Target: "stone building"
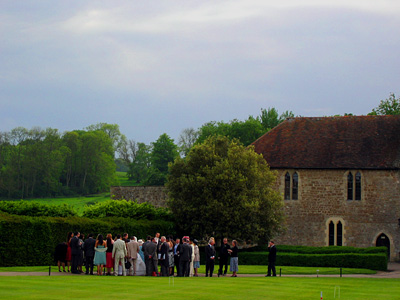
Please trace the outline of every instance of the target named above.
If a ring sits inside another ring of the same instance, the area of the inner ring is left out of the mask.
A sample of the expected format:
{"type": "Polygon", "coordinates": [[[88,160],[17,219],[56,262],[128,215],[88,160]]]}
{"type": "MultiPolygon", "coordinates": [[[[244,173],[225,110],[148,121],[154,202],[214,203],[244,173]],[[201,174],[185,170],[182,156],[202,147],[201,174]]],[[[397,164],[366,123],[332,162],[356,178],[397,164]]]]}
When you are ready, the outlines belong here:
{"type": "Polygon", "coordinates": [[[400,116],[347,116],[349,117],[294,118],[288,119],[254,142],[255,151],[262,154],[272,169],[277,171],[276,187],[284,197],[284,208],[287,218],[287,232],[275,239],[277,243],[293,245],[327,246],[331,245],[363,247],[384,245],[388,247],[391,260],[399,259],[400,239],[400,116]]]}

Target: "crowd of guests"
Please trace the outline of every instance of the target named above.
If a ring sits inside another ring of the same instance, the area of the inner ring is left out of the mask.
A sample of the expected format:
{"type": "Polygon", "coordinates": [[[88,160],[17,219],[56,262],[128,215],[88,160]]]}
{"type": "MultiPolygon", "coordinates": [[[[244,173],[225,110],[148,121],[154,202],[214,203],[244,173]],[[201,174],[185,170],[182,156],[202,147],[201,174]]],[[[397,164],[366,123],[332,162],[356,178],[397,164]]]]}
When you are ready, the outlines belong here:
{"type": "MultiPolygon", "coordinates": [[[[70,272],[74,274],[82,274],[85,265],[85,274],[94,275],[94,266],[97,266],[97,275],[128,275],[133,276],[137,275],[156,276],[174,276],[183,277],[198,276],[198,270],[200,266],[200,253],[197,239],[192,240],[186,235],[182,239],[162,236],[158,232],[154,237],[150,236],[144,241],[133,236],[129,237],[127,233],[113,237],[110,233],[105,237],[100,233],[95,240],[92,233],[85,239],[83,234],[69,232],[66,241],[56,246],[55,255],[59,272],[70,272]]],[[[219,262],[218,276],[226,276],[228,261],[230,256],[230,268],[233,273],[232,277],[237,277],[238,267],[238,253],[237,242],[233,239],[231,247],[225,237],[218,256],[219,262]]],[[[206,258],[206,277],[213,276],[216,254],[214,238],[210,238],[209,243],[205,248],[206,258]]]]}

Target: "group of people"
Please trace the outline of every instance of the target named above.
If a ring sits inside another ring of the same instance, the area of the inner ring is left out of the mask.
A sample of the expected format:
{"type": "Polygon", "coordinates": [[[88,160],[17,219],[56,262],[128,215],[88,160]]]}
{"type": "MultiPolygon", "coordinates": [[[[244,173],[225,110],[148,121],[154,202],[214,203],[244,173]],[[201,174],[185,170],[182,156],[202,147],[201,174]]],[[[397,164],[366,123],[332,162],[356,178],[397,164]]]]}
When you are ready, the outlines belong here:
{"type": "MultiPolygon", "coordinates": [[[[198,270],[200,266],[200,253],[197,239],[191,240],[188,235],[174,241],[171,236],[167,238],[157,233],[154,237],[148,236],[146,242],[133,236],[129,239],[128,233],[114,237],[108,233],[105,240],[101,233],[94,239],[93,234],[89,234],[87,240],[78,232],[68,232],[67,241],[57,245],[55,251],[55,258],[60,273],[62,265],[63,272],[70,272],[74,274],[83,274],[83,265],[85,265],[86,274],[94,275],[94,266],[97,266],[97,275],[128,275],[133,276],[137,275],[156,276],[172,276],[185,277],[198,276],[198,270]]],[[[238,267],[238,248],[236,239],[232,241],[232,245],[228,245],[228,238],[223,238],[218,257],[219,263],[218,276],[226,276],[230,256],[230,270],[233,277],[237,277],[238,267]]],[[[206,277],[213,277],[216,254],[215,239],[211,237],[208,244],[205,248],[206,260],[206,277]]],[[[272,240],[268,248],[269,254],[268,272],[266,276],[276,276],[275,264],[276,260],[276,247],[272,240]]]]}
{"type": "Polygon", "coordinates": [[[157,233],[154,237],[148,236],[146,241],[139,240],[133,235],[130,239],[127,233],[121,235],[116,235],[114,239],[111,234],[107,234],[106,239],[100,233],[95,240],[90,233],[86,239],[78,232],[74,233],[70,232],[67,237],[67,241],[56,246],[55,253],[55,259],[57,262],[59,273],[63,267],[63,272],[70,272],[74,274],[78,274],[83,273],[83,265],[85,265],[86,273],[93,275],[94,266],[97,266],[97,275],[135,275],[158,276],[173,276],[176,268],[176,276],[198,276],[198,270],[200,266],[200,254],[197,240],[190,240],[189,236],[182,237],[182,244],[179,238],[174,241],[171,237],[167,238],[157,233]]]}

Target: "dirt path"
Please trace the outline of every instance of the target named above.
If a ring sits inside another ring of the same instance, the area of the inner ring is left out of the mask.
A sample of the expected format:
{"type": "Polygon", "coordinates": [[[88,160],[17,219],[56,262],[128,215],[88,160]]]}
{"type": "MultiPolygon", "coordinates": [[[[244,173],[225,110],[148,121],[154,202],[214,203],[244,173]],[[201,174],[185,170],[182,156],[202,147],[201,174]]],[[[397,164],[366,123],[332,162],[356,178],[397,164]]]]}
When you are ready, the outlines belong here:
{"type": "MultiPolygon", "coordinates": [[[[341,277],[348,278],[400,278],[400,263],[392,262],[388,264],[388,271],[379,271],[375,274],[345,274],[341,277]]],[[[0,272],[0,276],[49,276],[49,272],[0,272]]],[[[69,273],[58,272],[57,270],[51,272],[51,276],[86,276],[85,274],[77,275],[69,273]]],[[[239,272],[238,277],[264,277],[266,274],[240,274],[239,272]]],[[[318,275],[284,275],[283,273],[282,277],[307,277],[314,278],[318,275]]],[[[339,277],[339,275],[319,275],[319,277],[339,277]]],[[[199,276],[204,277],[204,273],[199,276]]],[[[230,275],[226,276],[229,277],[230,275]]],[[[240,271],[240,265],[239,268],[240,271]]]]}

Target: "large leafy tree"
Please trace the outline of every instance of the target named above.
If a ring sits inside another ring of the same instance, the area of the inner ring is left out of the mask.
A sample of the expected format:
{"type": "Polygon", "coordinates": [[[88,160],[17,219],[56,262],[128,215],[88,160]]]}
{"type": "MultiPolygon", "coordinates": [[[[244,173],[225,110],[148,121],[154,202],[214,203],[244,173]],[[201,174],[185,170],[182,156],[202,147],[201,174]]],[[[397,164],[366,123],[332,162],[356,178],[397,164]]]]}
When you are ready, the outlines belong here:
{"type": "Polygon", "coordinates": [[[151,167],[149,171],[148,177],[145,183],[147,185],[164,185],[168,171],[168,164],[173,161],[179,156],[178,152],[178,148],[173,139],[171,139],[165,132],[154,142],[152,144],[152,148],[150,160],[151,162],[151,167]]]}
{"type": "Polygon", "coordinates": [[[276,178],[275,174],[270,169],[263,157],[255,152],[252,147],[244,147],[236,140],[231,140],[227,137],[213,136],[205,140],[203,144],[195,145],[188,154],[186,158],[177,158],[174,163],[170,164],[167,186],[169,193],[169,205],[174,215],[176,223],[183,232],[202,237],[213,235],[219,238],[226,236],[239,239],[256,241],[273,237],[280,230],[283,219],[283,201],[281,195],[273,189],[276,178]]]}
{"type": "Polygon", "coordinates": [[[371,113],[368,115],[400,115],[400,98],[396,98],[395,94],[391,93],[388,99],[382,100],[380,102],[379,106],[373,109],[371,113]]]}

